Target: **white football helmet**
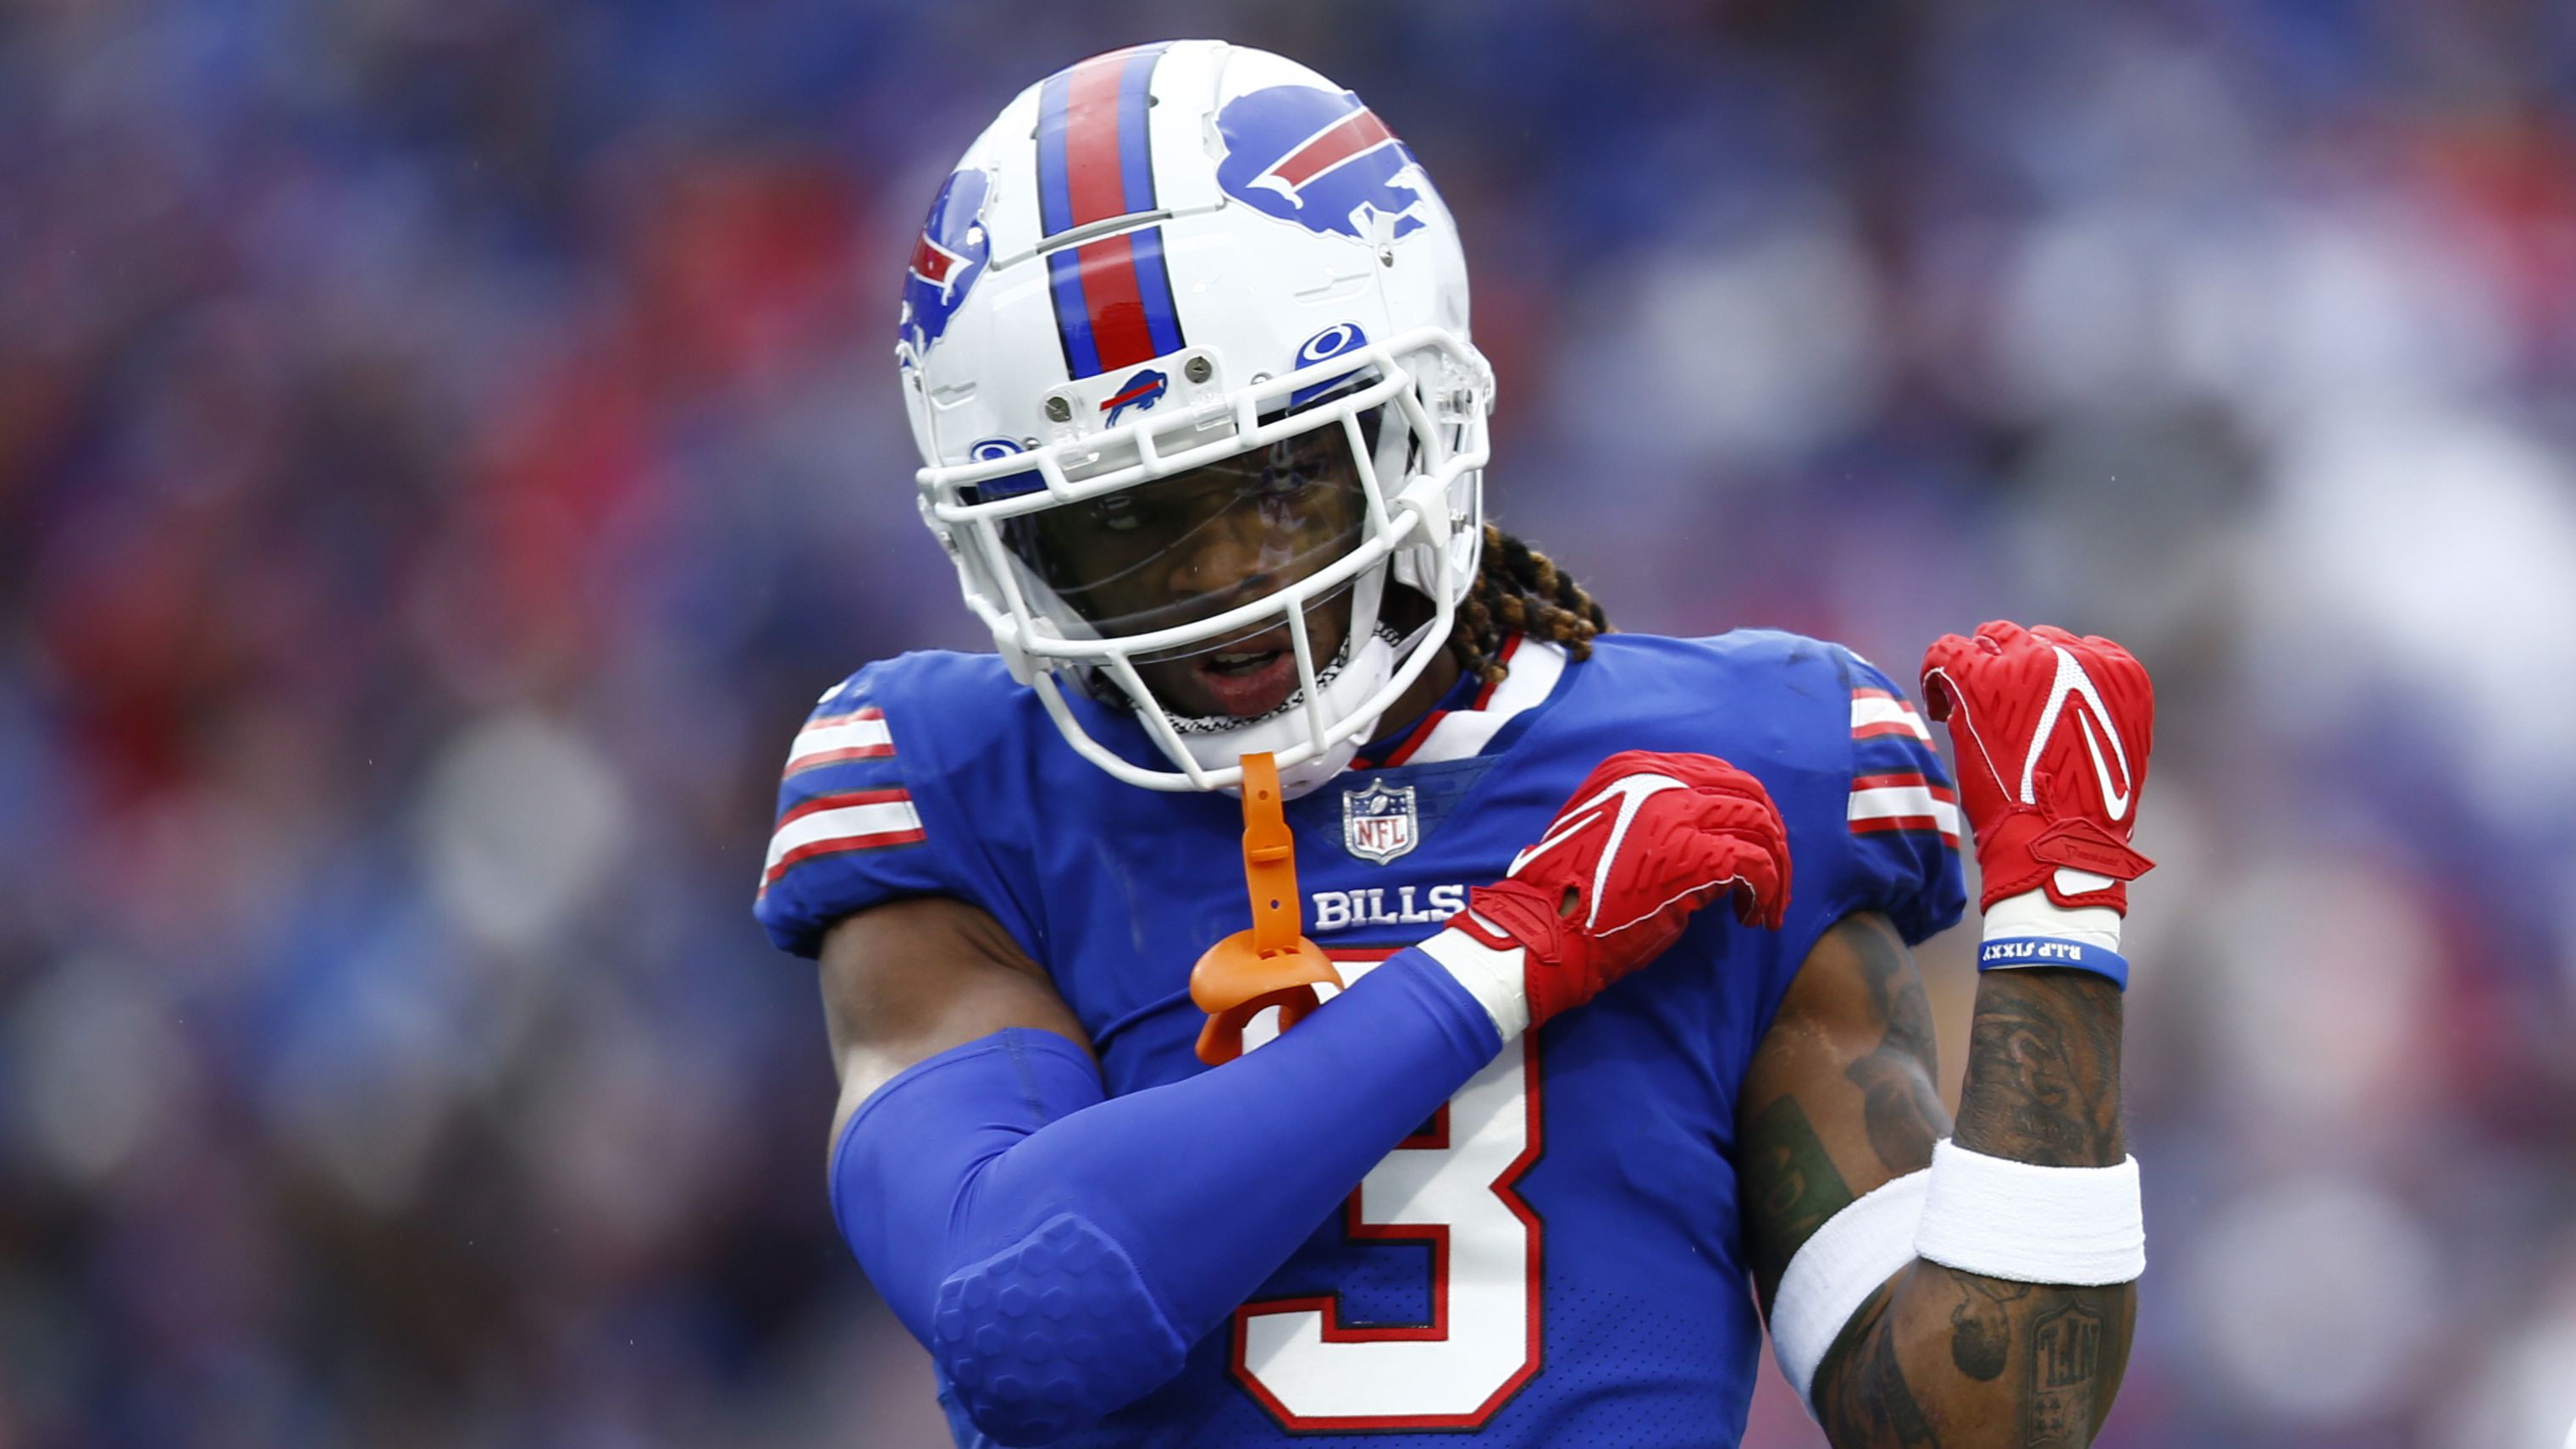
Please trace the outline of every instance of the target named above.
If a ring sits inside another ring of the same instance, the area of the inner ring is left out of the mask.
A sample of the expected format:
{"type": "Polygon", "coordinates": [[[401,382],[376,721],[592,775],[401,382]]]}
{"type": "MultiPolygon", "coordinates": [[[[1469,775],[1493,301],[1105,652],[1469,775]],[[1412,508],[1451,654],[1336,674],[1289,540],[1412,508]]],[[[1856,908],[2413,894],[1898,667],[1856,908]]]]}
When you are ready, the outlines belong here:
{"type": "Polygon", "coordinates": [[[1016,678],[1032,684],[1072,747],[1122,780],[1156,789],[1236,789],[1244,753],[1273,751],[1292,796],[1334,775],[1445,645],[1478,566],[1492,371],[1468,341],[1468,281],[1454,222],[1413,156],[1358,99],[1311,70],[1273,54],[1208,40],[1136,46],[1082,62],[1022,92],[967,152],[934,201],[906,277],[897,359],[919,449],[921,509],[1016,678]],[[1129,706],[1175,769],[1139,765],[1090,737],[1062,685],[1129,706]]]}

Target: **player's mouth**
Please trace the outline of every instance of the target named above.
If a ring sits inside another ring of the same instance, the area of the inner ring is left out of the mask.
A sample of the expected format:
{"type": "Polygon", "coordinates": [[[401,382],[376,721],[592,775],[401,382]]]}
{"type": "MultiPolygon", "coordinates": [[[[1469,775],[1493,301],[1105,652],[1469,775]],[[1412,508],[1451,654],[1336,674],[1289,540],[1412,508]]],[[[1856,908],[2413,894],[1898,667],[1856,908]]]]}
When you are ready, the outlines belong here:
{"type": "Polygon", "coordinates": [[[1268,639],[1254,639],[1230,648],[1208,652],[1192,661],[1193,680],[1220,712],[1239,718],[1252,718],[1270,713],[1288,700],[1299,686],[1295,655],[1284,639],[1276,641],[1280,647],[1262,647],[1268,639]]]}

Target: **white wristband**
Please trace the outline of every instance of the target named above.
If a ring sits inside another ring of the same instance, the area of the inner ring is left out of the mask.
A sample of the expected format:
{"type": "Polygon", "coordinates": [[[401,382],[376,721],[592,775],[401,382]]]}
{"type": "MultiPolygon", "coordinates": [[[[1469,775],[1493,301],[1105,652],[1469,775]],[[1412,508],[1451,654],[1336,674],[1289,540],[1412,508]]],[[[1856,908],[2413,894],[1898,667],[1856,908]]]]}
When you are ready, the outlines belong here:
{"type": "Polygon", "coordinates": [[[2110,1168],[2072,1168],[2037,1166],[1974,1152],[1944,1138],[1936,1143],[1927,1196],[1914,1249],[1925,1260],[1989,1277],[2040,1284],[2094,1286],[2134,1281],[2146,1267],[2139,1169],[2133,1156],[2110,1168]]]}
{"type": "Polygon", "coordinates": [[[1419,949],[1447,970],[1488,1012],[1506,1046],[1528,1027],[1530,1012],[1526,991],[1524,948],[1494,948],[1455,928],[1448,928],[1419,943],[1419,949]]]}
{"type": "Polygon", "coordinates": [[[2053,903],[2044,888],[2001,899],[1985,913],[1982,940],[2018,937],[2047,937],[2080,941],[2117,954],[2121,943],[2122,916],[2107,906],[2064,908],[2053,903]]]}
{"type": "Polygon", "coordinates": [[[1916,1258],[1915,1239],[1931,1175],[1920,1170],[1887,1182],[1830,1217],[1796,1252],[1784,1273],[1773,1303],[1769,1326],[1777,1363],[1804,1403],[1810,1399],[1812,1380],[1823,1357],[1862,1303],[1900,1269],[1916,1258]]]}

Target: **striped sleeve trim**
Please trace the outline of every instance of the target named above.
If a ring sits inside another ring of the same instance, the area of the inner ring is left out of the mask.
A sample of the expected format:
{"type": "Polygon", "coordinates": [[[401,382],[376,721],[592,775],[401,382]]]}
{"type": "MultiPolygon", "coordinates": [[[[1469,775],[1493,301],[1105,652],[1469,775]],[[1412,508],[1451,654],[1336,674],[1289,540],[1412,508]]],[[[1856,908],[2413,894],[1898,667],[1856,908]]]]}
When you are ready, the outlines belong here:
{"type": "Polygon", "coordinates": [[[1937,832],[1951,849],[1960,847],[1961,817],[1955,790],[1918,772],[1862,775],[1854,778],[1846,817],[1854,834],[1900,831],[1937,832]]]}
{"type": "Polygon", "coordinates": [[[1908,735],[1927,744],[1931,742],[1929,730],[1908,700],[1887,690],[1862,686],[1853,691],[1851,718],[1853,738],[1858,739],[1908,735]]]}
{"type": "Polygon", "coordinates": [[[809,770],[851,761],[892,758],[896,752],[882,710],[871,705],[849,713],[821,716],[809,721],[795,738],[784,774],[790,778],[809,770]]]}
{"type": "Polygon", "coordinates": [[[763,892],[800,863],[822,856],[889,848],[923,841],[922,821],[907,791],[899,787],[819,794],[782,814],[770,842],[762,880],[763,892]]]}

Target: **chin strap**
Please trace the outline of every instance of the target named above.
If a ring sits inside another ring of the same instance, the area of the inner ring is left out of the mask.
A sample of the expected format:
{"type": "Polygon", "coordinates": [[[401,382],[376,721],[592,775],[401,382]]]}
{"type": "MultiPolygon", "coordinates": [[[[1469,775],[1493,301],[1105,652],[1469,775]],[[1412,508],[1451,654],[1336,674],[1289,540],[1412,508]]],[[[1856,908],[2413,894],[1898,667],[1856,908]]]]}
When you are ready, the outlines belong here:
{"type": "Polygon", "coordinates": [[[1191,973],[1191,999],[1209,1016],[1197,1041],[1197,1056],[1212,1067],[1241,1056],[1243,1028],[1260,1010],[1277,1005],[1283,1033],[1319,1005],[1318,983],[1342,988],[1342,977],[1319,947],[1302,935],[1302,907],[1295,870],[1293,835],[1285,821],[1279,771],[1267,752],[1243,756],[1244,863],[1253,923],[1251,929],[1229,935],[1205,951],[1191,973]]]}

